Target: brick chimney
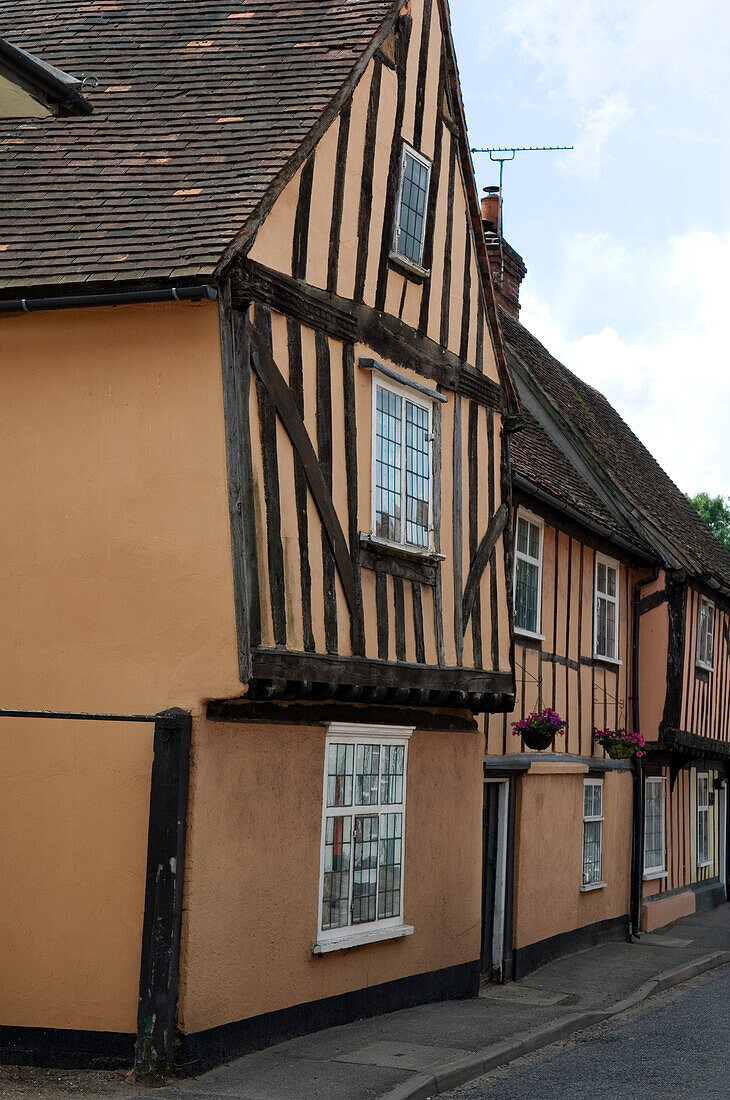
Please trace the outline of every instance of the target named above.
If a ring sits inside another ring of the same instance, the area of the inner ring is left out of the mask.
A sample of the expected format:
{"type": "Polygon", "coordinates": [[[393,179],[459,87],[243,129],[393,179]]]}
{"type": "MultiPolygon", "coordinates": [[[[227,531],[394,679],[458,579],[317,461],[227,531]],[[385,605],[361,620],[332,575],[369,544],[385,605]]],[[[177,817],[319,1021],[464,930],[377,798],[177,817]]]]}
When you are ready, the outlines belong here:
{"type": "Polygon", "coordinates": [[[501,229],[500,202],[501,198],[498,187],[487,187],[481,202],[481,210],[484,233],[493,284],[498,305],[518,321],[520,311],[519,294],[520,286],[527,270],[522,258],[504,239],[500,241],[501,229]]]}

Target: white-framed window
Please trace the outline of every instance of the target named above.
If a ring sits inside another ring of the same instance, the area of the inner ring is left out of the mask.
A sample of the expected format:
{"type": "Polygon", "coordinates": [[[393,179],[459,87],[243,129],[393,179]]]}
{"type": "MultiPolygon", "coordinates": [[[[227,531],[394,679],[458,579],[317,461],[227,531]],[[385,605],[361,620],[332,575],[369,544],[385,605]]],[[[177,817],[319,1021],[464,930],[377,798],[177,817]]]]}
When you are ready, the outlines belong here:
{"type": "Polygon", "coordinates": [[[697,863],[700,867],[709,865],[712,861],[710,803],[710,780],[709,773],[699,772],[697,776],[697,863]]]}
{"type": "Polygon", "coordinates": [[[644,848],[644,876],[659,875],[665,871],[665,781],[663,777],[648,777],[645,782],[644,848]]]}
{"type": "Polygon", "coordinates": [[[333,723],[328,728],[325,751],[318,929],[315,953],[322,953],[366,942],[409,934],[414,930],[403,923],[403,875],[408,744],[413,728],[333,723]]]}
{"type": "Polygon", "coordinates": [[[619,649],[619,627],[618,610],[619,588],[619,567],[617,562],[597,553],[595,569],[594,632],[594,656],[617,661],[619,649]]]}
{"type": "Polygon", "coordinates": [[[410,389],[373,379],[373,503],[372,533],[377,538],[409,547],[427,550],[432,546],[433,523],[432,518],[433,477],[432,470],[432,429],[433,407],[428,398],[417,396],[410,389]]]}
{"type": "Polygon", "coordinates": [[[514,596],[514,624],[517,631],[541,638],[542,557],[543,549],[543,521],[520,508],[517,517],[515,536],[514,596]]]}
{"type": "Polygon", "coordinates": [[[583,855],[582,888],[587,889],[605,885],[601,878],[602,864],[602,837],[603,815],[602,799],[603,791],[603,780],[599,778],[588,778],[584,780],[583,793],[583,855]]]}
{"type": "Polygon", "coordinates": [[[705,597],[701,595],[698,610],[696,664],[708,670],[713,670],[714,652],[715,608],[713,603],[705,597]]]}
{"type": "Polygon", "coordinates": [[[432,162],[405,143],[402,152],[393,247],[393,251],[419,267],[422,263],[425,241],[426,215],[432,162]]]}

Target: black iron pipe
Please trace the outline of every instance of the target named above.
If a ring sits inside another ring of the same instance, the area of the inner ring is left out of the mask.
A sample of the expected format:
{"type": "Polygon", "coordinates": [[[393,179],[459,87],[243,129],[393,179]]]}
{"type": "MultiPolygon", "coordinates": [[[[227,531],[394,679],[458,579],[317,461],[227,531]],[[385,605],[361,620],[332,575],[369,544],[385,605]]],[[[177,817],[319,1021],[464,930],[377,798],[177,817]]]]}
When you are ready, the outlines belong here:
{"type": "MultiPolygon", "coordinates": [[[[632,762],[633,776],[632,862],[631,868],[630,934],[635,935],[639,933],[641,928],[641,907],[643,872],[644,789],[643,780],[643,769],[641,760],[635,755],[632,762]]],[[[656,581],[659,575],[659,565],[654,565],[651,573],[635,583],[633,594],[632,682],[632,709],[633,731],[640,733],[639,689],[639,641],[641,588],[656,581]]]]}
{"type": "Polygon", "coordinates": [[[55,711],[43,711],[0,708],[0,717],[63,720],[124,722],[152,722],[156,720],[157,715],[122,714],[55,711]]]}
{"type": "Polygon", "coordinates": [[[218,292],[214,286],[205,285],[146,290],[101,292],[83,295],[62,295],[44,298],[25,298],[0,301],[0,312],[34,312],[40,310],[46,310],[165,301],[189,301],[216,300],[218,292]]]}

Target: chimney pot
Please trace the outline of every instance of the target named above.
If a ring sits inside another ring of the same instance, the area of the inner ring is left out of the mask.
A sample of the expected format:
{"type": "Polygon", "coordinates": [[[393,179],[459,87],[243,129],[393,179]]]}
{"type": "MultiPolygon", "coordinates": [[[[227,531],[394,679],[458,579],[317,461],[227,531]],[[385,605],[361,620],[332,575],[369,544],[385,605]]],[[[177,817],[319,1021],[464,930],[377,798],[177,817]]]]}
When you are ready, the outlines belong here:
{"type": "Polygon", "coordinates": [[[497,232],[499,220],[500,188],[493,186],[484,188],[485,194],[481,201],[481,215],[486,228],[493,232],[497,232]]]}
{"type": "Polygon", "coordinates": [[[481,201],[481,211],[487,252],[497,304],[514,318],[519,319],[520,306],[519,299],[520,285],[526,273],[526,268],[522,258],[499,234],[499,222],[500,188],[496,186],[484,187],[484,196],[481,201]]]}

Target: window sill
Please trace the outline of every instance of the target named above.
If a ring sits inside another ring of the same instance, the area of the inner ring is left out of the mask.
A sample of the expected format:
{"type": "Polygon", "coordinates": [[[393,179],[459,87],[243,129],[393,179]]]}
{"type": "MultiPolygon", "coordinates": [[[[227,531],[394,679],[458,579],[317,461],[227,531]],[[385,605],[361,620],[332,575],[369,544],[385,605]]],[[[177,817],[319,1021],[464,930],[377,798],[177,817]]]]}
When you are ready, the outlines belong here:
{"type": "Polygon", "coordinates": [[[697,868],[700,869],[713,866],[714,862],[713,858],[705,861],[697,861],[697,868]]]}
{"type": "Polygon", "coordinates": [[[359,537],[361,546],[377,551],[389,552],[401,556],[433,564],[446,560],[446,555],[427,548],[421,548],[407,544],[392,542],[374,535],[361,532],[359,537]]]}
{"type": "Polygon", "coordinates": [[[416,279],[420,282],[430,277],[430,271],[401,254],[393,250],[389,254],[389,262],[407,276],[416,279]]]}
{"type": "Polygon", "coordinates": [[[544,641],[546,636],[540,633],[534,632],[524,628],[521,628],[515,625],[514,628],[514,632],[515,636],[520,636],[540,641],[544,641]]]}
{"type": "Polygon", "coordinates": [[[695,668],[701,670],[705,672],[712,673],[714,672],[714,664],[708,664],[698,660],[696,660],[695,664],[695,668]]]}
{"type": "Polygon", "coordinates": [[[600,882],[594,883],[581,885],[580,891],[584,893],[604,888],[609,884],[604,881],[600,882]]]}
{"type": "Polygon", "coordinates": [[[622,665],[623,661],[617,658],[603,655],[594,652],[592,660],[618,667],[622,665]]]}
{"type": "Polygon", "coordinates": [[[668,870],[657,870],[655,871],[648,871],[644,873],[642,877],[643,881],[651,881],[663,879],[668,877],[668,870]]]}
{"type": "Polygon", "coordinates": [[[395,926],[352,932],[345,929],[341,938],[319,941],[313,945],[312,951],[313,955],[321,955],[332,952],[392,939],[402,938],[414,934],[413,926],[402,924],[395,926]]]}

